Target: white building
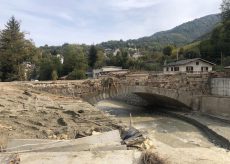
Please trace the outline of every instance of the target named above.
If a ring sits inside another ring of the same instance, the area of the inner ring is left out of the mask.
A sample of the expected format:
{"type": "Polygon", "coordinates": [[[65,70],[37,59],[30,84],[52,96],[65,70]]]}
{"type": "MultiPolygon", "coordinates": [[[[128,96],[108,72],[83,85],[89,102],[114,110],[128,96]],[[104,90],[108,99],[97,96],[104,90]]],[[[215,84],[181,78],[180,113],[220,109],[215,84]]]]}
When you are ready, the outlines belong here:
{"type": "Polygon", "coordinates": [[[213,67],[215,64],[200,58],[193,58],[195,59],[191,59],[181,60],[169,63],[164,65],[164,69],[163,70],[165,74],[173,74],[178,72],[193,73],[209,72],[213,70],[213,67]]]}
{"type": "Polygon", "coordinates": [[[230,71],[230,66],[226,66],[225,68],[224,66],[225,71],[230,71]]]}
{"type": "Polygon", "coordinates": [[[119,53],[121,52],[119,48],[117,49],[113,52],[113,56],[115,56],[119,53]]]}
{"type": "Polygon", "coordinates": [[[93,69],[92,71],[88,71],[86,74],[89,76],[87,77],[97,78],[103,76],[108,76],[110,74],[114,74],[112,75],[119,74],[125,74],[129,71],[126,69],[122,69],[122,67],[110,66],[106,66],[104,67],[100,68],[102,69],[93,69]]]}
{"type": "Polygon", "coordinates": [[[59,60],[60,60],[61,64],[65,63],[64,62],[64,58],[63,55],[59,54],[56,55],[59,60]]]}

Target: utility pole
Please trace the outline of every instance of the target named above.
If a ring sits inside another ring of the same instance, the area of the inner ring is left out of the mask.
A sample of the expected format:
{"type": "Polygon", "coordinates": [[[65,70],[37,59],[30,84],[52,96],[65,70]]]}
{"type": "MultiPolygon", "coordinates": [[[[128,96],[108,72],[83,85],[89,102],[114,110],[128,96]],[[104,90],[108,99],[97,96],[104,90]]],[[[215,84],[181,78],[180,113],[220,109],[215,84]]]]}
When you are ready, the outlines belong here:
{"type": "Polygon", "coordinates": [[[223,54],[221,50],[221,66],[223,66],[223,54]]]}
{"type": "Polygon", "coordinates": [[[179,59],[178,48],[177,51],[177,62],[179,59]]]}

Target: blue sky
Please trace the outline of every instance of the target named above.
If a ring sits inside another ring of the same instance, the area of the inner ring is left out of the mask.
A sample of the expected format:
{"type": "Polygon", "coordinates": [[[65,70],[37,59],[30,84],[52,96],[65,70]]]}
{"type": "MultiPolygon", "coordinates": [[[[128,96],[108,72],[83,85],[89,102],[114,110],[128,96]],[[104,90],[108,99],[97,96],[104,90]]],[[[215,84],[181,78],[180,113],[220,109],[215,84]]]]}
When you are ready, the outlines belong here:
{"type": "Polygon", "coordinates": [[[79,43],[94,44],[109,40],[132,39],[151,35],[156,32],[170,29],[180,24],[203,16],[220,12],[219,7],[220,9],[221,0],[0,0],[0,29],[3,29],[8,19],[13,15],[19,20],[21,21],[21,30],[28,33],[27,38],[31,38],[35,43],[38,46],[46,44],[51,45],[61,45],[64,43],[79,43]]]}

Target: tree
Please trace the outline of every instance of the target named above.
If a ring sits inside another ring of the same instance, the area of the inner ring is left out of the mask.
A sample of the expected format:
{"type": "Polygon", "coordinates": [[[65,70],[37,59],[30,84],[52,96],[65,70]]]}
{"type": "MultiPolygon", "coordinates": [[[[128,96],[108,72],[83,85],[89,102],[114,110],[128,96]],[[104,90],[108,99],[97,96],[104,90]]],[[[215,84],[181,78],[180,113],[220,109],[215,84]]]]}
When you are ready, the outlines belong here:
{"type": "Polygon", "coordinates": [[[52,78],[52,72],[53,70],[52,65],[52,61],[49,59],[45,58],[41,60],[39,68],[39,80],[51,80],[52,78]]]}
{"type": "Polygon", "coordinates": [[[230,19],[230,0],[223,0],[221,6],[222,15],[223,21],[229,21],[230,19]]]}
{"type": "Polygon", "coordinates": [[[39,65],[38,64],[39,69],[39,73],[38,71],[39,76],[39,80],[57,80],[60,75],[62,70],[62,66],[60,61],[57,57],[53,56],[47,56],[49,57],[45,57],[41,59],[39,65]]]}
{"type": "Polygon", "coordinates": [[[197,52],[193,50],[190,50],[184,53],[184,58],[187,59],[199,58],[200,57],[198,52],[197,54],[197,52]]]}
{"type": "Polygon", "coordinates": [[[0,33],[0,59],[1,65],[0,63],[1,69],[1,80],[4,81],[21,80],[23,79],[21,75],[24,74],[20,71],[22,71],[22,65],[24,61],[32,60],[32,56],[35,51],[33,50],[37,49],[35,47],[30,40],[26,40],[25,37],[24,33],[20,31],[20,23],[13,17],[12,16],[5,26],[5,30],[4,28],[0,33]]]}
{"type": "Polygon", "coordinates": [[[94,68],[97,60],[97,50],[95,46],[93,44],[90,48],[89,53],[89,66],[92,68],[94,68]]]}
{"type": "Polygon", "coordinates": [[[166,46],[163,50],[163,54],[169,56],[173,55],[172,54],[172,50],[173,50],[172,46],[166,46]]]}
{"type": "Polygon", "coordinates": [[[178,54],[179,55],[183,55],[184,53],[184,48],[183,47],[179,49],[178,54]]]}
{"type": "Polygon", "coordinates": [[[96,63],[95,62],[94,68],[100,68],[104,66],[105,66],[105,56],[103,51],[101,50],[97,50],[97,56],[96,54],[97,58],[96,63]]]}
{"type": "Polygon", "coordinates": [[[70,45],[66,45],[63,51],[64,60],[63,67],[63,75],[66,75],[73,71],[74,69],[83,70],[85,71],[87,68],[88,67],[87,62],[86,56],[83,51],[82,47],[79,46],[74,44],[68,44],[70,45]]]}
{"type": "Polygon", "coordinates": [[[85,71],[77,69],[75,69],[70,73],[68,74],[67,79],[70,80],[74,80],[85,79],[86,77],[85,71]]]}
{"type": "Polygon", "coordinates": [[[58,79],[58,75],[56,70],[53,70],[51,76],[52,76],[52,80],[57,80],[58,79]]]}

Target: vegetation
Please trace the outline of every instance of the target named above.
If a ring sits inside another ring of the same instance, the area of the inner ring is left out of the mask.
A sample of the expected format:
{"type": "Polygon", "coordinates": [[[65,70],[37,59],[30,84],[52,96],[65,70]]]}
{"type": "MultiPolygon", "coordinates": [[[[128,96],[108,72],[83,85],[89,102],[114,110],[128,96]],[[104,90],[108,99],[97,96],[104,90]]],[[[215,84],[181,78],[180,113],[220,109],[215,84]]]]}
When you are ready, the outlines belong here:
{"type": "Polygon", "coordinates": [[[169,56],[173,55],[172,54],[173,47],[171,46],[166,46],[163,50],[163,54],[169,56]]]}
{"type": "Polygon", "coordinates": [[[230,62],[229,60],[228,62],[230,55],[230,18],[229,14],[230,10],[230,1],[228,0],[223,0],[221,7],[222,11],[222,22],[219,26],[215,28],[211,34],[211,35],[210,39],[205,40],[200,43],[200,49],[201,57],[203,58],[222,65],[229,64],[230,62]]]}
{"type": "Polygon", "coordinates": [[[102,68],[100,67],[105,66],[105,57],[103,49],[100,48],[95,46],[96,45],[92,45],[90,48],[89,53],[89,57],[87,58],[89,58],[88,62],[90,67],[93,68],[102,68]]]}
{"type": "Polygon", "coordinates": [[[23,80],[25,80],[25,72],[24,74],[25,67],[24,63],[28,61],[33,62],[33,64],[38,57],[38,54],[35,47],[31,41],[26,39],[25,40],[25,35],[24,33],[20,31],[20,23],[13,17],[12,16],[5,26],[5,29],[1,31],[0,36],[0,75],[1,81],[23,80]]]}
{"type": "Polygon", "coordinates": [[[165,46],[169,45],[178,46],[183,46],[211,32],[215,27],[215,26],[221,22],[221,15],[219,14],[214,14],[216,15],[211,15],[207,16],[185,23],[170,30],[156,33],[151,36],[147,37],[140,38],[140,39],[124,41],[120,40],[121,41],[110,41],[101,43],[100,46],[101,46],[106,49],[110,48],[111,49],[130,47],[134,47],[146,49],[150,51],[153,50],[158,50],[158,51],[162,50],[165,46]]]}
{"type": "Polygon", "coordinates": [[[222,18],[224,22],[229,21],[230,19],[230,1],[228,0],[223,0],[221,6],[222,14],[222,18]]]}

